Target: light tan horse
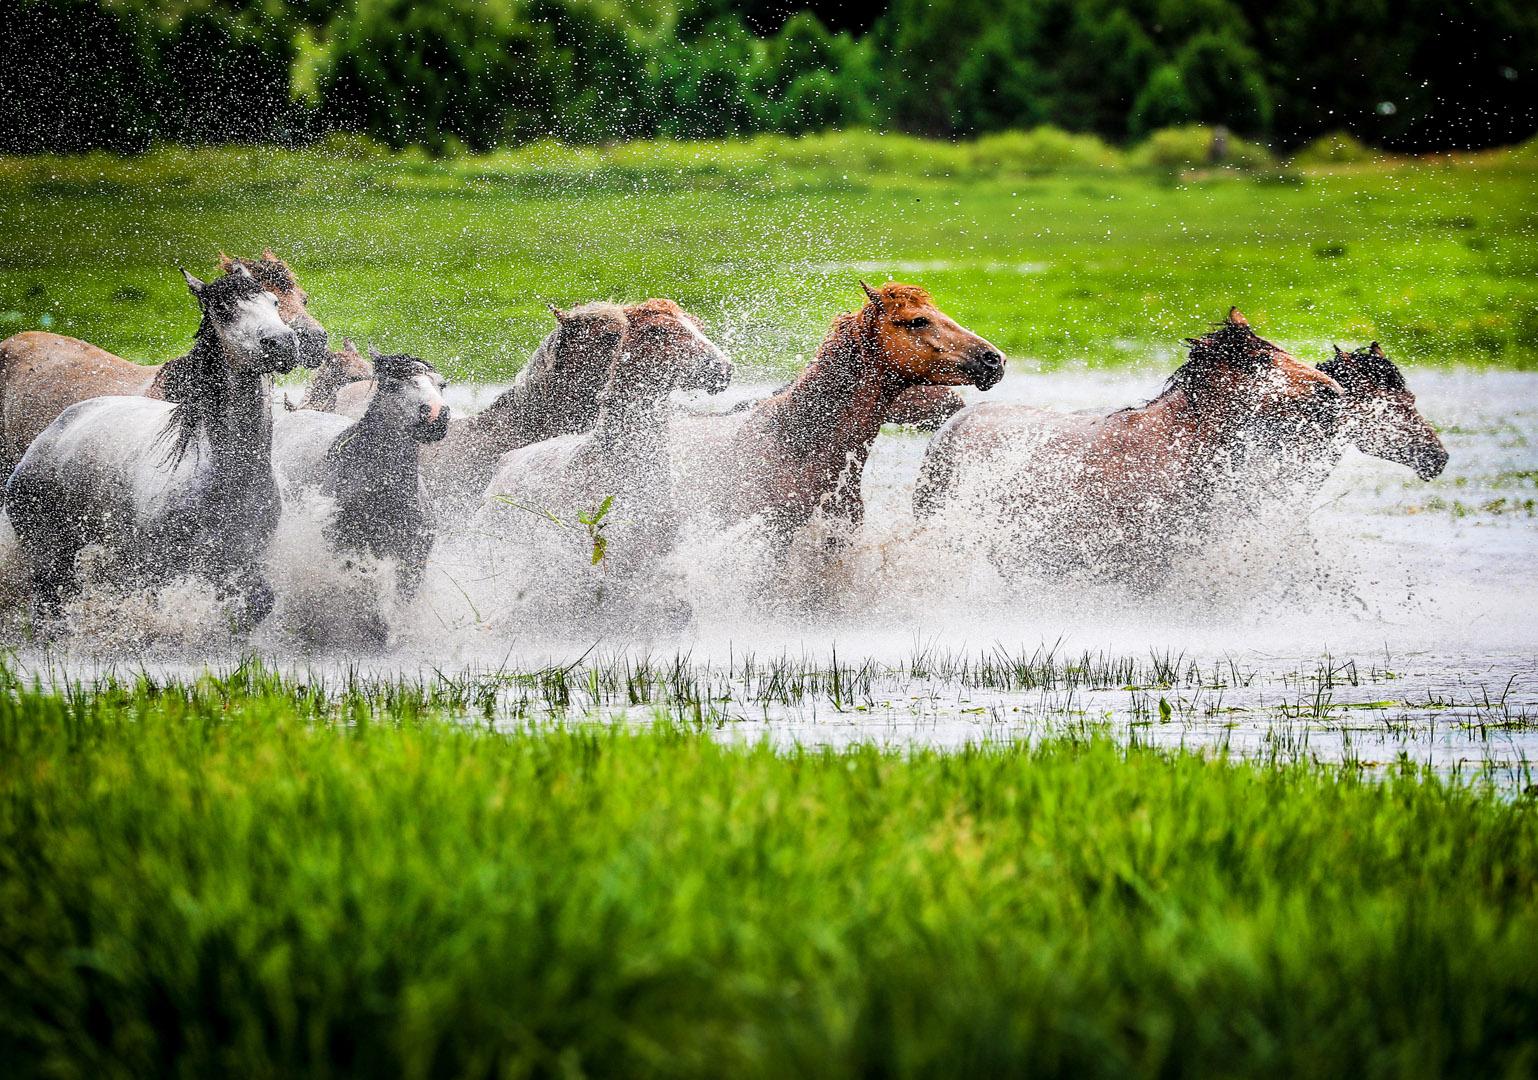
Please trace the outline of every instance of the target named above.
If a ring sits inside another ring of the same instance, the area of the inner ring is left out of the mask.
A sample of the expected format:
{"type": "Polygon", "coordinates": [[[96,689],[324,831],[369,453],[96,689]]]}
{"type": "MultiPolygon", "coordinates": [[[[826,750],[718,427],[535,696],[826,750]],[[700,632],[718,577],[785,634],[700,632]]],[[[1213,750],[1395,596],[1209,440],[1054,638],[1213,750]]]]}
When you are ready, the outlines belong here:
{"type": "Polygon", "coordinates": [[[1006,361],[998,349],[942,312],[922,288],[889,282],[878,291],[862,284],[868,301],[859,312],[838,316],[812,362],[788,388],[737,414],[680,418],[675,425],[675,459],[680,473],[679,498],[727,523],[761,514],[782,539],[807,523],[820,510],[847,532],[864,519],[860,485],[870,448],[897,399],[914,387],[974,385],[986,391],[1002,378],[1006,361]]]}
{"type": "Polygon", "coordinates": [[[1308,453],[1321,451],[1337,425],[1343,390],[1337,381],[1257,336],[1236,308],[1215,331],[1190,341],[1190,359],[1170,377],[1162,393],[1147,404],[1105,415],[1065,414],[1021,404],[979,404],[961,411],[936,435],[927,452],[914,499],[918,516],[976,522],[1001,567],[1028,564],[1052,570],[1156,583],[1180,555],[1198,552],[1224,520],[1250,514],[1258,493],[1291,479],[1308,453]]]}
{"type": "Polygon", "coordinates": [[[374,367],[369,359],[360,354],[351,338],[344,338],[342,350],[328,353],[306,387],[305,393],[299,405],[287,407],[324,412],[336,412],[339,394],[347,387],[374,380],[374,367]]]}
{"type": "MultiPolygon", "coordinates": [[[[23,332],[0,342],[0,476],[8,475],[34,438],[71,404],[103,395],[165,397],[161,365],[141,365],[116,356],[96,346],[68,336],[38,331],[23,332]]],[[[220,267],[227,274],[238,264],[277,299],[279,317],[299,335],[301,363],[312,368],[320,364],[326,355],[326,333],[306,309],[308,297],[287,265],[267,248],[259,259],[235,259],[221,255],[220,267]]]]}
{"type": "MultiPolygon", "coordinates": [[[[550,308],[557,322],[511,385],[484,410],[467,418],[454,418],[443,441],[423,448],[421,470],[437,512],[446,516],[476,507],[502,456],[509,451],[544,440],[592,429],[599,413],[599,394],[620,351],[636,343],[633,335],[645,331],[645,356],[663,358],[687,371],[715,372],[703,383],[686,374],[678,387],[715,393],[725,388],[720,372],[729,380],[731,365],[724,352],[707,337],[699,319],[669,299],[655,298],[626,307],[598,301],[570,309],[550,308]]],[[[340,391],[338,410],[350,414],[366,404],[371,385],[359,382],[340,391]]]]}

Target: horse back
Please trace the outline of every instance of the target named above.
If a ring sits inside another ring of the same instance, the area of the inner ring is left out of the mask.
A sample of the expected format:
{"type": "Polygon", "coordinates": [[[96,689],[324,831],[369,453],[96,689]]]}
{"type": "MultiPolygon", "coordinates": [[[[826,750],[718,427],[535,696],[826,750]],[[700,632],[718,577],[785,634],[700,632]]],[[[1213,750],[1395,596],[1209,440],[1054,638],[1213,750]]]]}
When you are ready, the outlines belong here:
{"type": "Polygon", "coordinates": [[[0,467],[7,471],[17,463],[30,443],[70,405],[95,397],[140,395],[147,392],[159,369],[132,363],[80,339],[39,331],[29,331],[0,342],[0,447],[0,467]]]}

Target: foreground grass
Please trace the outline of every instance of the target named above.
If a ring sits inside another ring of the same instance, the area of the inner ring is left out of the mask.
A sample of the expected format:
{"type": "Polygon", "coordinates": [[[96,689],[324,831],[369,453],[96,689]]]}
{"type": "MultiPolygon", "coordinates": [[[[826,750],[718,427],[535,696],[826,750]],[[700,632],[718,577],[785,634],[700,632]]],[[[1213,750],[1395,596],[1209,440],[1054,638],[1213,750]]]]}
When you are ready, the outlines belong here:
{"type": "Polygon", "coordinates": [[[210,270],[218,249],[250,253],[269,243],[293,259],[313,297],[312,308],[333,331],[433,358],[455,377],[504,378],[518,368],[550,324],[542,302],[670,294],[701,313],[740,358],[782,372],[808,357],[832,315],[858,302],[857,278],[893,276],[928,284],[947,308],[1028,365],[1165,363],[1180,341],[1237,303],[1268,333],[1317,360],[1330,343],[1378,339],[1405,362],[1538,366],[1538,210],[1531,196],[1538,159],[1531,148],[1470,158],[1208,173],[1157,166],[1096,144],[1010,135],[959,146],[888,136],[853,134],[712,144],[638,144],[598,151],[543,147],[443,162],[344,145],[320,150],[165,150],[131,160],[107,157],[0,159],[0,335],[45,324],[139,359],[163,359],[186,347],[196,318],[174,266],[210,270]]]}
{"type": "Polygon", "coordinates": [[[53,694],[10,685],[0,697],[0,1064],[8,1075],[372,1073],[418,1075],[569,1073],[736,1075],[927,1073],[1527,1075],[1538,1065],[1538,820],[1533,803],[1405,772],[1379,784],[1309,766],[1271,768],[1119,749],[1094,739],[956,753],[734,749],[677,728],[490,731],[449,724],[438,715],[455,701],[423,688],[332,694],[247,670],[222,680],[53,694]]]}

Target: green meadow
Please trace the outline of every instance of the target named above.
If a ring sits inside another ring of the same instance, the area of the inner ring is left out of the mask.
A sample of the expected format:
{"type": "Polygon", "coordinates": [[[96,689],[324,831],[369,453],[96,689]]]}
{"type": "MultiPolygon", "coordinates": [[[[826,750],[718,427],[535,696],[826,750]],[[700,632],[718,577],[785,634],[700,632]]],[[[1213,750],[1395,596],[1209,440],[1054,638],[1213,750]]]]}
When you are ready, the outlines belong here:
{"type": "Polygon", "coordinates": [[[927,285],[946,308],[1028,366],[1165,364],[1181,342],[1237,303],[1264,332],[1314,358],[1331,343],[1376,339],[1409,364],[1538,366],[1538,161],[1531,146],[1464,157],[1388,159],[1320,151],[1288,163],[1241,144],[1232,168],[1202,167],[1203,133],[1166,132],[1127,152],[1048,129],[957,144],[861,134],[576,149],[542,145],[444,161],[340,139],[314,149],[163,149],[139,157],[0,158],[0,334],[46,326],[145,361],[172,357],[190,340],[196,313],[174,268],[212,274],[218,250],[250,254],[269,244],[292,261],[313,298],[312,310],[334,332],[431,358],[457,378],[497,379],[515,371],[550,324],[543,303],[669,294],[700,313],[740,358],[776,373],[792,369],[812,352],[830,317],[859,301],[857,279],[894,277],[927,285]]]}
{"type": "Polygon", "coordinates": [[[528,727],[467,685],[280,677],[249,664],[225,676],[43,689],[0,671],[0,1061],[6,1076],[1004,1075],[1529,1076],[1538,1060],[1538,821],[1533,794],[1397,766],[1379,774],[1304,762],[1264,764],[1115,745],[1087,728],[1036,744],[985,745],[959,752],[724,745],[676,708],[637,708],[633,724],[528,727]]]}

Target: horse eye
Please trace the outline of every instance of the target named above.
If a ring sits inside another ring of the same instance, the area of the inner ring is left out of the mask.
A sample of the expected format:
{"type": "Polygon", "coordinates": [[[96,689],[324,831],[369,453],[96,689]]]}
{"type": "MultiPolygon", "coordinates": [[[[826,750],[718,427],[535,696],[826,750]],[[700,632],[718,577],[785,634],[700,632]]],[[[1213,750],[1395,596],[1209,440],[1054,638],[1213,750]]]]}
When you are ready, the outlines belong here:
{"type": "Polygon", "coordinates": [[[909,321],[908,325],[914,328],[920,328],[929,326],[931,321],[928,317],[919,316],[909,321]]]}

